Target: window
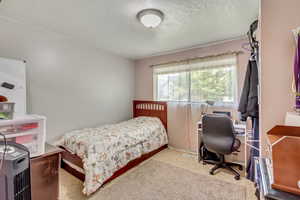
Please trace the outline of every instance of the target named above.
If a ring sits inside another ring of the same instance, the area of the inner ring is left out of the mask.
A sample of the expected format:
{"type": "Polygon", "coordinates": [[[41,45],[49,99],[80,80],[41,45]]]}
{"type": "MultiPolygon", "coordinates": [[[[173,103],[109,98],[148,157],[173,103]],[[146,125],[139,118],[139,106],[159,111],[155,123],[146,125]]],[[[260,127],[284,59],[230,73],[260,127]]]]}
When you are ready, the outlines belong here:
{"type": "Polygon", "coordinates": [[[227,55],[202,58],[181,62],[154,66],[153,72],[154,78],[154,92],[156,100],[167,101],[199,102],[214,101],[216,105],[224,106],[229,105],[234,105],[236,101],[236,85],[237,80],[236,73],[236,68],[237,62],[236,55],[227,55]]]}

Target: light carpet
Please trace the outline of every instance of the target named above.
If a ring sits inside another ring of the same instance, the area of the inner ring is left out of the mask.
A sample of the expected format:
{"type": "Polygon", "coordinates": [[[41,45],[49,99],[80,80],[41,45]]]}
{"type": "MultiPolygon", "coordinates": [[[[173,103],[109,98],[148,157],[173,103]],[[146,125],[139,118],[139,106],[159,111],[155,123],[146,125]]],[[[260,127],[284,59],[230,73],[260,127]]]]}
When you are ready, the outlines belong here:
{"type": "Polygon", "coordinates": [[[123,178],[118,182],[105,190],[102,194],[105,198],[101,199],[110,200],[118,200],[116,199],[128,200],[197,200],[201,199],[206,200],[245,200],[246,196],[246,189],[245,187],[232,184],[217,180],[210,177],[194,173],[184,169],[180,168],[158,161],[152,160],[123,178]],[[231,193],[230,197],[226,196],[231,193]]]}
{"type": "Polygon", "coordinates": [[[208,175],[208,169],[212,166],[204,166],[198,163],[196,158],[192,156],[186,156],[187,154],[167,149],[121,176],[103,187],[93,195],[88,198],[81,194],[82,188],[82,182],[72,176],[66,172],[62,170],[61,179],[60,200],[81,200],[85,199],[94,200],[169,200],[192,200],[196,199],[211,200],[245,200],[254,199],[254,185],[242,177],[242,181],[235,181],[232,175],[227,173],[221,172],[214,176],[208,175]]]}

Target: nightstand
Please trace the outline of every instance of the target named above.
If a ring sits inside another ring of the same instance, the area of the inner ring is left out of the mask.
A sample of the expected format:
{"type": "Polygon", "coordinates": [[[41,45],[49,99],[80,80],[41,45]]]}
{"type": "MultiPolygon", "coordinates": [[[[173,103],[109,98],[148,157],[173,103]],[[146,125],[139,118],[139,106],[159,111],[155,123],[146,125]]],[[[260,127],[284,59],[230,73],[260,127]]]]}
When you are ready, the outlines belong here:
{"type": "Polygon", "coordinates": [[[47,144],[46,143],[45,149],[45,153],[42,155],[37,157],[31,158],[31,182],[32,200],[57,200],[59,195],[59,171],[61,158],[61,154],[63,150],[57,147],[47,144]]]}

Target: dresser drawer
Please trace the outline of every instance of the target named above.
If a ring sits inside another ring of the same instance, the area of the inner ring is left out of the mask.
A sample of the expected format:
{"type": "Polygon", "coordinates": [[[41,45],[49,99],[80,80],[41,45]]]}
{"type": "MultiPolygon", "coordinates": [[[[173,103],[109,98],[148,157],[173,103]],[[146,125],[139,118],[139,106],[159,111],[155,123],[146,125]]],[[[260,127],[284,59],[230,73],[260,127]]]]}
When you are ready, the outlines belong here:
{"type": "Polygon", "coordinates": [[[54,154],[54,155],[32,159],[31,160],[31,172],[32,194],[32,200],[56,200],[58,199],[59,187],[59,176],[60,154],[54,154]]]}

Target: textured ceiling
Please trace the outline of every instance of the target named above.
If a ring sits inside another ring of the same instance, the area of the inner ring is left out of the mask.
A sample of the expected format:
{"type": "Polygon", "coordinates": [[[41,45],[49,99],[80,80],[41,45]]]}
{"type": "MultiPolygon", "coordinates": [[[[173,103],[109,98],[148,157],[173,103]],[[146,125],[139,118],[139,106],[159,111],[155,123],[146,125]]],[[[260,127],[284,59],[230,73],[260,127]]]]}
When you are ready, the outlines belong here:
{"type": "Polygon", "coordinates": [[[47,0],[3,0],[0,6],[0,20],[8,19],[36,29],[42,29],[54,32],[84,43],[130,58],[136,58],[145,57],[164,52],[178,49],[187,48],[197,45],[241,36],[246,33],[251,22],[257,18],[259,9],[259,0],[47,0]],[[136,18],[136,13],[145,8],[157,8],[164,12],[165,16],[164,22],[156,29],[148,29],[142,26],[136,18]]]}

